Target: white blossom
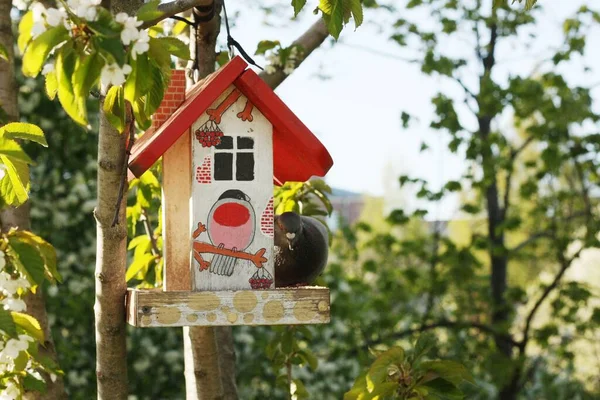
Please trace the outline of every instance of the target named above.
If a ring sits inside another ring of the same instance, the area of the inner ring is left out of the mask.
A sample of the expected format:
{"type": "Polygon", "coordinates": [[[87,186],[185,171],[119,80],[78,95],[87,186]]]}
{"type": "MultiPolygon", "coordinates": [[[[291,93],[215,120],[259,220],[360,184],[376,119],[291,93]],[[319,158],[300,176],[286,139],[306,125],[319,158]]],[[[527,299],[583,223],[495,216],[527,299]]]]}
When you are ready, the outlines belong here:
{"type": "Polygon", "coordinates": [[[264,71],[268,74],[274,74],[276,72],[276,68],[271,64],[269,64],[265,66],[264,71]]]}
{"type": "Polygon", "coordinates": [[[68,5],[78,17],[83,18],[89,21],[95,21],[97,17],[97,6],[101,4],[101,0],[68,0],[68,5]]]}
{"type": "Polygon", "coordinates": [[[132,56],[134,60],[135,60],[138,54],[146,53],[149,49],[149,36],[147,31],[144,30],[139,32],[139,37],[137,41],[135,43],[132,48],[132,56]]]}
{"type": "Polygon", "coordinates": [[[4,252],[0,250],[0,270],[1,270],[5,267],[6,263],[5,253],[4,252]]]}
{"type": "Polygon", "coordinates": [[[13,3],[13,6],[22,11],[27,10],[29,6],[30,5],[28,1],[20,0],[13,0],[12,5],[13,3]]]}
{"type": "Polygon", "coordinates": [[[44,17],[46,10],[44,6],[40,3],[36,2],[32,7],[33,27],[32,25],[31,34],[32,38],[34,39],[46,31],[46,27],[44,17]]]}
{"type": "Polygon", "coordinates": [[[101,84],[105,86],[112,85],[122,85],[125,81],[125,75],[129,74],[132,70],[130,66],[126,64],[121,68],[116,64],[110,64],[103,67],[101,74],[101,84]]]}
{"type": "Polygon", "coordinates": [[[46,20],[47,24],[53,27],[58,26],[64,22],[67,17],[67,14],[64,8],[57,9],[55,8],[48,8],[45,12],[46,20]]]}
{"type": "Polygon", "coordinates": [[[41,72],[44,76],[54,71],[55,67],[54,63],[48,63],[46,64],[45,64],[41,72]]]}
{"type": "Polygon", "coordinates": [[[0,400],[13,400],[17,399],[21,397],[20,388],[11,380],[10,380],[5,383],[6,387],[0,394],[0,400]]]}
{"type": "Polygon", "coordinates": [[[19,335],[18,339],[12,338],[7,341],[4,348],[0,352],[0,363],[10,363],[18,357],[19,353],[25,350],[29,347],[29,342],[33,341],[33,338],[27,335],[19,335]]]}
{"type": "Polygon", "coordinates": [[[29,288],[30,286],[29,282],[25,279],[18,277],[17,279],[13,279],[10,275],[3,271],[0,274],[0,291],[4,292],[6,295],[11,296],[15,294],[19,288],[29,288]]]}
{"type": "Polygon", "coordinates": [[[16,298],[12,297],[8,297],[4,299],[0,302],[4,305],[4,309],[7,310],[11,311],[22,312],[26,310],[26,304],[23,300],[16,298]]]}
{"type": "Polygon", "coordinates": [[[123,24],[124,28],[121,32],[121,40],[124,45],[128,45],[132,42],[138,40],[140,36],[140,32],[137,28],[142,25],[143,21],[138,21],[136,16],[131,17],[124,13],[119,13],[115,16],[115,20],[120,23],[123,24]]]}

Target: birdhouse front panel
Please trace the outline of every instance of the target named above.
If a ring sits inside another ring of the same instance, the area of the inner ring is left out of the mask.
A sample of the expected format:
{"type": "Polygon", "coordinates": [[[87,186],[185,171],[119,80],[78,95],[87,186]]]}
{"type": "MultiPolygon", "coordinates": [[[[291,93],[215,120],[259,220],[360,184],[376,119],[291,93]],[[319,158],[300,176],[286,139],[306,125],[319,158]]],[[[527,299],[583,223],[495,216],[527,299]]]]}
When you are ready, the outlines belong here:
{"type": "Polygon", "coordinates": [[[193,285],[195,290],[222,290],[267,289],[274,287],[273,240],[273,126],[235,86],[231,85],[191,126],[192,154],[192,198],[191,202],[192,232],[192,259],[193,285]]]}

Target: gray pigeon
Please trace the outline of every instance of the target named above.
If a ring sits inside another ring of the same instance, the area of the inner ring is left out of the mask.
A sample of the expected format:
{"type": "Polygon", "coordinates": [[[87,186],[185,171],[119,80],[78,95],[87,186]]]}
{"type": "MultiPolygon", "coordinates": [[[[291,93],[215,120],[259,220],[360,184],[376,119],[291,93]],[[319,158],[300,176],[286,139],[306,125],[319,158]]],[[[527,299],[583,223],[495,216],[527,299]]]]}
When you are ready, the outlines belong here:
{"type": "Polygon", "coordinates": [[[274,236],[275,252],[275,287],[300,286],[311,284],[322,272],[326,264],[328,256],[328,233],[326,227],[315,218],[299,215],[293,212],[286,212],[275,217],[275,232],[274,236]]]}

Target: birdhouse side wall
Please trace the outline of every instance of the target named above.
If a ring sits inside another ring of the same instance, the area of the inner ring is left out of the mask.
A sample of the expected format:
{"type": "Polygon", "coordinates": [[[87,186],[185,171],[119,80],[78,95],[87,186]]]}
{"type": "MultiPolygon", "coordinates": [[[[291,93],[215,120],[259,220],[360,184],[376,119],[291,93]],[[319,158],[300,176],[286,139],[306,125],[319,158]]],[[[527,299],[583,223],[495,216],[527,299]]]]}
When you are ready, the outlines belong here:
{"type": "Polygon", "coordinates": [[[192,227],[192,266],[193,286],[195,290],[223,290],[266,289],[274,287],[273,240],[273,125],[232,84],[191,127],[192,152],[192,198],[191,205],[192,227]]]}

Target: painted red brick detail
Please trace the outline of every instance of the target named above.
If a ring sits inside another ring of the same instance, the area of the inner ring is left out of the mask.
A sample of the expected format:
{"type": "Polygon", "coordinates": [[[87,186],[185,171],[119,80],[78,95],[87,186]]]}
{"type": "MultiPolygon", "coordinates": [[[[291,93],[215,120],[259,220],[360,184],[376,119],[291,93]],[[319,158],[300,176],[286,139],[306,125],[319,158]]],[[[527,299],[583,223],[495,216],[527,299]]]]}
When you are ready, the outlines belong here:
{"type": "Polygon", "coordinates": [[[265,209],[262,214],[260,223],[261,227],[261,232],[266,236],[272,238],[274,235],[274,217],[273,198],[271,197],[265,209]]]}
{"type": "Polygon", "coordinates": [[[196,172],[196,180],[201,184],[208,184],[212,183],[211,164],[211,155],[206,155],[201,166],[197,167],[196,172]]]}
{"type": "Polygon", "coordinates": [[[185,89],[186,85],[185,74],[185,70],[172,70],[171,80],[169,86],[166,90],[161,104],[152,117],[152,129],[158,129],[173,113],[185,100],[185,89]]]}

